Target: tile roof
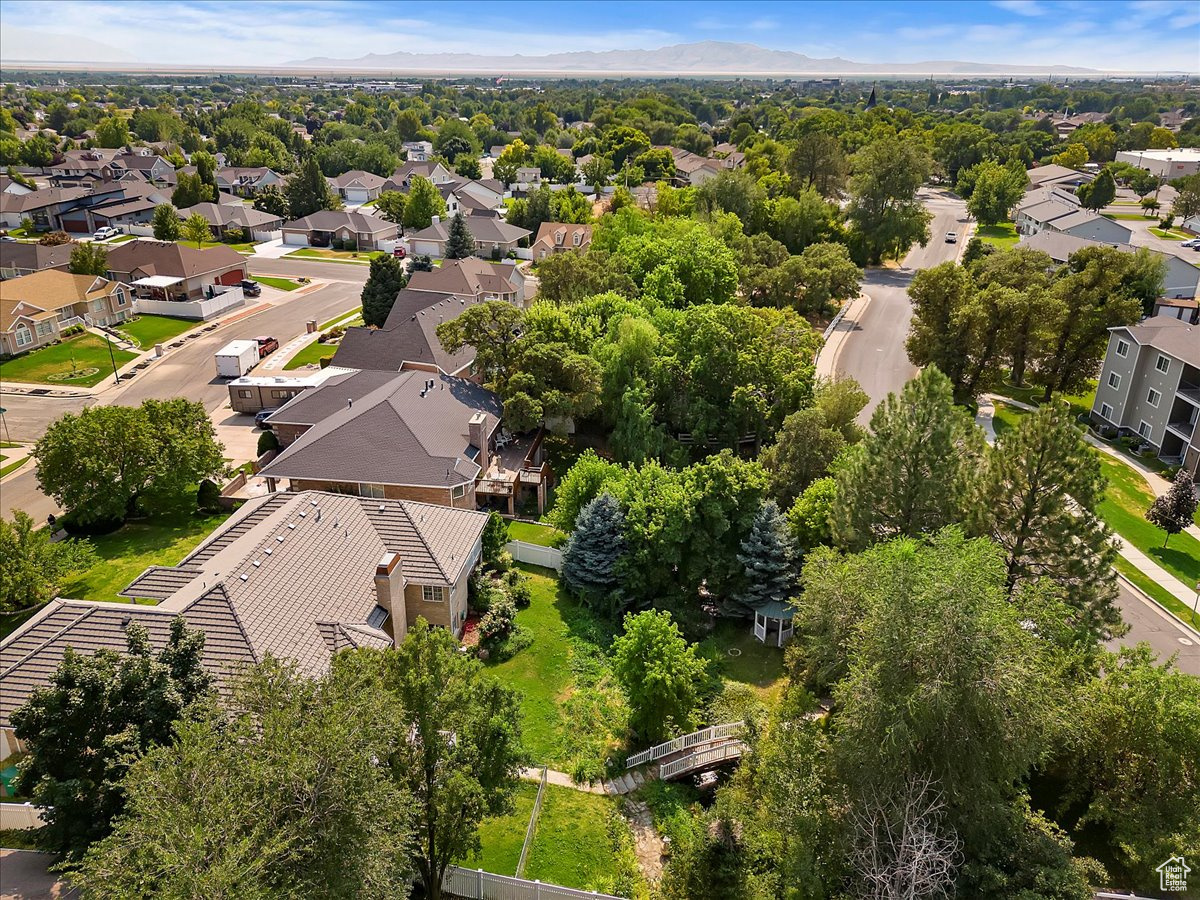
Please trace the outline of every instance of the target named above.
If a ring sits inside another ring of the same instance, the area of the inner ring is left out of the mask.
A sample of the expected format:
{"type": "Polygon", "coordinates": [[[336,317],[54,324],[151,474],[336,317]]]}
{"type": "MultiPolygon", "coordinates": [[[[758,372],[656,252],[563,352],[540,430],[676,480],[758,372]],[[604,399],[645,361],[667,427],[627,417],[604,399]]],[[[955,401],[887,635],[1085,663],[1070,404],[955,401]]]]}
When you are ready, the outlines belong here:
{"type": "MultiPolygon", "coordinates": [[[[513,243],[531,235],[529,230],[512,225],[500,219],[483,217],[473,217],[466,221],[468,228],[476,241],[500,243],[513,243]]],[[[450,229],[451,219],[447,218],[409,236],[410,241],[430,241],[443,242],[448,239],[450,229]]]]}
{"type": "Polygon", "coordinates": [[[311,491],[252,500],[178,567],[151,567],[124,593],[161,600],[154,606],[57,599],[0,643],[0,725],[7,725],[9,716],[35,689],[47,684],[68,646],[86,655],[102,648],[124,650],[126,624],[134,620],[146,626],[154,647],[164,646],[173,617],[183,615],[189,626],[205,632],[204,665],[222,684],[239,666],[261,660],[268,654],[293,661],[308,675],[326,671],[332,653],[348,647],[390,647],[376,600],[373,572],[384,551],[398,552],[405,579],[419,583],[454,584],[476,560],[475,550],[488,517],[482,513],[407,501],[377,500],[311,491]]]}
{"type": "MultiPolygon", "coordinates": [[[[269,477],[339,482],[444,487],[472,481],[479,475],[478,450],[470,444],[468,421],[477,412],[486,413],[486,434],[498,427],[502,408],[497,395],[466,379],[408,369],[351,405],[344,405],[301,435],[259,473],[269,477]],[[424,384],[431,379],[435,386],[426,392],[424,384]]],[[[332,392],[338,398],[338,386],[326,384],[307,393],[332,392]]]]}
{"type": "Polygon", "coordinates": [[[475,357],[474,348],[465,347],[452,354],[445,350],[436,334],[436,328],[442,322],[455,317],[468,307],[482,302],[482,298],[471,295],[440,295],[422,291],[411,291],[406,288],[400,291],[385,324],[380,328],[354,327],[347,330],[337,348],[332,365],[364,370],[371,369],[397,372],[406,362],[433,364],[446,374],[456,374],[469,366],[475,357]]]}
{"type": "Polygon", "coordinates": [[[225,245],[201,249],[170,242],[162,242],[150,239],[136,239],[111,247],[108,252],[109,271],[126,276],[136,271],[185,278],[234,267],[244,267],[246,263],[245,257],[225,245]]]}
{"type": "Polygon", "coordinates": [[[515,264],[509,263],[494,264],[475,257],[460,260],[445,260],[442,266],[429,271],[412,272],[407,289],[444,294],[471,295],[516,293],[523,278],[515,264]]]}

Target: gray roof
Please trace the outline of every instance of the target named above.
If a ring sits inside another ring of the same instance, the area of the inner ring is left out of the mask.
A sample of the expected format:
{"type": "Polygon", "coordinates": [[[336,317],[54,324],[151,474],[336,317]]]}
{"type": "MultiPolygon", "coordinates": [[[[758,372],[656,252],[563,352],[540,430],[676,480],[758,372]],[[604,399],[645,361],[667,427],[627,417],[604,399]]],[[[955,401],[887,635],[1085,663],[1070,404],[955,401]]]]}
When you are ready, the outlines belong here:
{"type": "Polygon", "coordinates": [[[469,366],[475,357],[474,348],[465,347],[454,353],[446,352],[436,334],[436,328],[442,322],[456,317],[466,308],[482,301],[472,295],[440,295],[422,291],[411,291],[406,288],[400,291],[385,324],[379,329],[360,327],[347,329],[333,358],[332,365],[349,368],[399,371],[405,363],[435,364],[443,373],[454,374],[469,366]]]}
{"type": "Polygon", "coordinates": [[[1094,176],[1080,171],[1056,164],[1051,164],[1032,168],[1027,170],[1027,174],[1030,184],[1039,185],[1051,182],[1061,181],[1081,183],[1091,181],[1094,176]]]}
{"type": "Polygon", "coordinates": [[[1200,367],[1200,326],[1191,325],[1181,320],[1168,316],[1155,316],[1144,321],[1137,325],[1121,327],[1127,331],[1139,345],[1152,347],[1195,367],[1200,367]]]}
{"type": "MultiPolygon", "coordinates": [[[[476,460],[480,449],[470,444],[468,421],[478,411],[486,414],[485,434],[490,434],[499,424],[501,405],[498,396],[472,381],[412,369],[395,375],[385,384],[350,406],[344,404],[335,412],[305,432],[259,473],[269,477],[338,482],[443,487],[473,481],[482,469],[476,460]],[[434,387],[426,392],[425,382],[432,379],[434,387]]],[[[312,394],[329,392],[340,399],[339,385],[327,383],[307,393],[312,394]]]]}
{"type": "Polygon", "coordinates": [[[348,227],[357,233],[379,234],[387,232],[398,233],[398,226],[381,218],[357,212],[350,212],[343,210],[320,210],[306,217],[284,223],[283,229],[295,231],[335,231],[344,227],[348,227]]]}
{"type": "Polygon", "coordinates": [[[360,367],[369,370],[334,376],[325,381],[320,387],[305,391],[288,401],[269,417],[268,424],[315,425],[349,405],[349,401],[357,401],[392,381],[397,371],[371,371],[382,367],[360,367]]]}
{"type": "Polygon", "coordinates": [[[38,271],[49,268],[65,268],[69,263],[72,250],[77,246],[74,242],[58,245],[43,245],[35,243],[9,242],[0,242],[0,268],[10,267],[38,271]]]}
{"type": "Polygon", "coordinates": [[[233,226],[241,228],[260,229],[269,226],[273,228],[280,227],[281,220],[278,216],[246,206],[239,200],[236,204],[228,203],[217,204],[208,202],[197,204],[191,207],[179,210],[180,217],[185,219],[192,214],[202,215],[211,225],[224,227],[233,226]]]}
{"type": "Polygon", "coordinates": [[[354,186],[370,189],[382,187],[385,182],[384,178],[373,173],[361,170],[352,170],[327,180],[340,188],[346,188],[354,186]]]}
{"type": "MultiPolygon", "coordinates": [[[[512,225],[500,219],[484,217],[471,217],[465,221],[475,241],[502,243],[513,243],[531,235],[529,230],[512,225]]],[[[449,235],[451,220],[445,219],[409,236],[411,241],[446,241],[449,235]]]]}
{"type": "Polygon", "coordinates": [[[1060,231],[1064,231],[1094,222],[1101,219],[1126,232],[1127,235],[1131,233],[1130,229],[1113,220],[1108,219],[1093,211],[1080,209],[1068,215],[1052,219],[1051,227],[1060,231]]]}
{"type": "MultiPolygon", "coordinates": [[[[1043,223],[1053,222],[1059,219],[1079,213],[1080,207],[1067,203],[1055,198],[1040,201],[1029,206],[1019,207],[1018,211],[1032,220],[1043,223]]],[[[1093,212],[1088,215],[1095,215],[1093,212]]]]}
{"type": "Polygon", "coordinates": [[[303,672],[316,675],[326,670],[332,653],[347,647],[391,645],[376,602],[373,573],[384,552],[398,552],[405,579],[419,583],[454,584],[475,559],[474,552],[487,519],[484,513],[406,501],[380,500],[306,491],[251,500],[179,567],[154,567],[135,582],[137,595],[161,600],[157,606],[56,599],[0,644],[0,725],[6,725],[11,712],[37,688],[47,684],[68,646],[86,654],[102,649],[124,650],[126,623],[136,620],[146,627],[156,648],[165,644],[171,620],[179,614],[206,636],[203,664],[222,682],[242,664],[260,661],[268,654],[295,661],[303,672]]]}
{"type": "Polygon", "coordinates": [[[476,257],[457,260],[445,260],[441,266],[429,271],[417,271],[412,273],[408,285],[409,290],[442,294],[472,295],[517,293],[523,277],[514,263],[493,264],[476,257]]]}

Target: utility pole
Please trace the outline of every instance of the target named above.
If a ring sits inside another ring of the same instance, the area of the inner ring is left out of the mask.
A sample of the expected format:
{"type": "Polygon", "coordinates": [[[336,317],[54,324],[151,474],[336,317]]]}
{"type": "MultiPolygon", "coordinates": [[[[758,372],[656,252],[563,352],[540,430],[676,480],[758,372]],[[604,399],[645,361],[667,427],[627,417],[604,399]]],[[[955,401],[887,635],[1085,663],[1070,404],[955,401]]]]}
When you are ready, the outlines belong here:
{"type": "Polygon", "coordinates": [[[112,342],[111,338],[107,335],[104,335],[110,356],[110,361],[112,366],[114,377],[114,385],[119,385],[119,377],[117,367],[115,361],[115,355],[113,351],[112,342]]]}

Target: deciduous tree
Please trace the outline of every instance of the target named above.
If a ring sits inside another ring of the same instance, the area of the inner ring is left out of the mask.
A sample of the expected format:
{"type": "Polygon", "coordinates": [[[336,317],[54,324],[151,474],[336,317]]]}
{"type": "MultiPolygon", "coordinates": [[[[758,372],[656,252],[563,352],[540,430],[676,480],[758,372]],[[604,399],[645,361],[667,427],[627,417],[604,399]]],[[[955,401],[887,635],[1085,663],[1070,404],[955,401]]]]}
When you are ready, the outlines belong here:
{"type": "Polygon", "coordinates": [[[917,191],[932,172],[932,160],[922,146],[914,141],[891,138],[881,138],[858,151],[851,159],[850,202],[846,216],[855,230],[853,239],[862,249],[864,260],[875,265],[885,256],[900,257],[915,243],[925,244],[929,238],[928,226],[932,217],[917,198],[917,191]]]}
{"type": "Polygon", "coordinates": [[[92,545],[86,541],[71,539],[52,542],[50,529],[35,530],[33,520],[22,510],[14,510],[12,521],[0,519],[0,612],[11,613],[36,607],[57,596],[60,582],[67,576],[90,567],[96,559],[92,545]]]}
{"type": "Polygon", "coordinates": [[[445,202],[437,188],[431,181],[420,176],[413,176],[403,213],[403,223],[406,229],[410,228],[418,230],[430,227],[434,216],[445,217],[447,210],[445,202]]]}
{"type": "Polygon", "coordinates": [[[624,632],[612,643],[614,672],[630,704],[630,726],[640,743],[648,745],[656,743],[673,733],[689,731],[693,725],[698,685],[706,672],[706,664],[696,654],[696,646],[688,644],[668,612],[649,610],[636,615],[627,614],[624,621],[624,632]]]}
{"type": "Polygon", "coordinates": [[[156,206],[152,218],[152,228],[154,239],[161,241],[176,241],[180,238],[182,231],[177,209],[171,203],[163,203],[156,206]]]}
{"type": "Polygon", "coordinates": [[[1171,535],[1181,532],[1192,524],[1198,502],[1192,478],[1187,469],[1181,467],[1167,493],[1155,499],[1146,513],[1146,519],[1152,524],[1164,530],[1166,534],[1163,547],[1166,547],[1171,535]]]}
{"type": "Polygon", "coordinates": [[[93,242],[78,243],[72,250],[68,267],[68,271],[73,274],[102,276],[108,271],[107,260],[107,250],[104,245],[93,242]]]}
{"type": "Polygon", "coordinates": [[[213,241],[213,235],[207,219],[199,213],[193,213],[183,222],[181,228],[181,235],[184,240],[195,242],[197,249],[201,249],[202,243],[213,241]]]}

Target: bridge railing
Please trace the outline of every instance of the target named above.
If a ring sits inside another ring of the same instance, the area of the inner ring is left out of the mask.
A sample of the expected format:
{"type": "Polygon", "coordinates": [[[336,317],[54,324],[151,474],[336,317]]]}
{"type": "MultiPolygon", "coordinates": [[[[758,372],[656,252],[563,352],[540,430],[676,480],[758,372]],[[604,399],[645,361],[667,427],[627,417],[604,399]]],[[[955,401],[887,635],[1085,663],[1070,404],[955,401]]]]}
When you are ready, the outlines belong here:
{"type": "Polygon", "coordinates": [[[712,726],[657,745],[629,756],[626,763],[628,769],[693,747],[719,740],[735,737],[744,725],[744,721],[739,721],[712,726]]]}
{"type": "Polygon", "coordinates": [[[746,750],[746,745],[739,741],[731,742],[711,749],[697,752],[665,764],[659,769],[659,777],[665,780],[692,771],[709,767],[734,758],[740,758],[746,750]]]}

